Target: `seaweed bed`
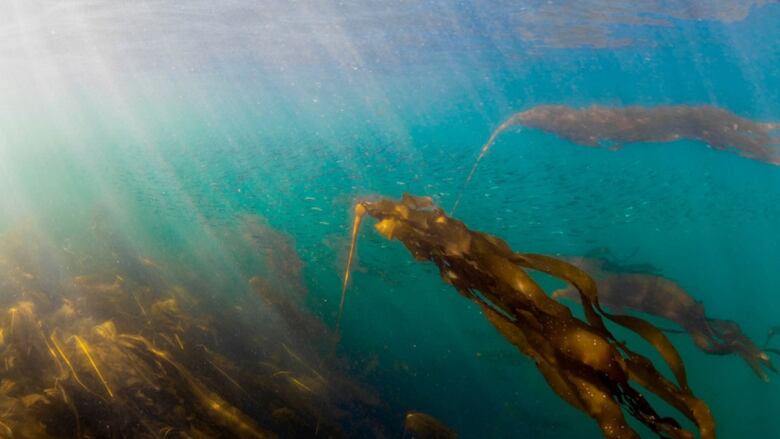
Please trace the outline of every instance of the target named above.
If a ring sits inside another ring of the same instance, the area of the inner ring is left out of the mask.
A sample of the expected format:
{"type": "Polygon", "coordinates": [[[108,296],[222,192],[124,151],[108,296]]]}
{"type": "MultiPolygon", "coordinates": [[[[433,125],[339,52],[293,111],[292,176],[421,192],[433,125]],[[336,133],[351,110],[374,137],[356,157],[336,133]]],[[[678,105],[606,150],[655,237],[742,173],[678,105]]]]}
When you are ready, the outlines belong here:
{"type": "Polygon", "coordinates": [[[338,437],[347,436],[386,437],[385,421],[376,416],[383,404],[374,392],[350,376],[347,362],[332,353],[333,333],[303,306],[305,291],[300,276],[300,262],[288,237],[256,217],[246,216],[219,237],[234,253],[255,254],[256,272],[234,274],[186,269],[187,264],[164,264],[148,256],[135,253],[132,244],[104,224],[96,224],[79,240],[80,246],[55,244],[26,226],[3,235],[0,250],[0,287],[3,312],[0,316],[0,412],[0,436],[20,438],[63,437],[248,437],[338,437]],[[224,290],[231,276],[238,280],[228,296],[224,290]]]}

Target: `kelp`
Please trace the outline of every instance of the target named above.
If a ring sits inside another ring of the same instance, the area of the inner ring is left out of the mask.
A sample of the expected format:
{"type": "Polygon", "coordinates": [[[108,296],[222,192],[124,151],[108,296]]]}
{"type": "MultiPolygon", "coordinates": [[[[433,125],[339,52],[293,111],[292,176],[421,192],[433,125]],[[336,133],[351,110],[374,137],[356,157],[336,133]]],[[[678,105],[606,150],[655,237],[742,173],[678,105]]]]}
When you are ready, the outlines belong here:
{"type": "Polygon", "coordinates": [[[99,236],[77,235],[66,249],[25,228],[0,236],[0,310],[0,436],[17,438],[76,437],[214,437],[235,438],[387,436],[387,431],[400,431],[400,426],[382,421],[375,413],[382,403],[372,390],[349,375],[343,358],[324,348],[333,337],[325,324],[304,308],[305,295],[299,261],[289,240],[258,218],[242,218],[236,227],[216,230],[235,254],[252,255],[260,245],[267,249],[255,258],[256,269],[227,273],[224,265],[211,264],[212,271],[196,272],[188,266],[137,253],[124,238],[113,241],[101,226],[99,236]],[[290,258],[290,269],[271,277],[267,271],[281,267],[290,258]]]}
{"type": "MultiPolygon", "coordinates": [[[[701,438],[715,438],[714,421],[706,404],[694,396],[688,386],[686,373],[680,356],[663,333],[648,322],[635,317],[608,314],[600,307],[595,281],[576,266],[548,256],[515,252],[501,238],[468,229],[463,223],[448,216],[428,198],[406,195],[399,201],[382,198],[357,202],[356,217],[368,215],[376,219],[375,228],[384,238],[400,240],[416,260],[433,262],[439,269],[442,279],[463,296],[478,304],[491,324],[525,355],[533,359],[544,378],[559,397],[595,420],[606,438],[639,438],[638,434],[628,422],[625,415],[631,416],[661,437],[690,438],[695,434],[684,429],[677,420],[659,414],[635,386],[639,385],[668,403],[696,425],[701,438]],[[676,383],[664,377],[649,360],[615,338],[606,326],[606,319],[637,333],[651,344],[662,356],[675,375],[676,383]],[[549,297],[527,270],[545,273],[570,283],[578,290],[586,320],[577,319],[567,307],[549,297]]],[[[355,219],[355,228],[361,223],[355,219]]]]}
{"type": "MultiPolygon", "coordinates": [[[[512,115],[496,128],[482,147],[463,186],[465,188],[472,179],[480,162],[488,152],[501,133],[514,126],[521,126],[553,133],[566,140],[584,146],[617,149],[628,143],[662,143],[685,139],[702,141],[714,149],[733,151],[744,157],[780,166],[780,137],[774,134],[780,127],[779,123],[762,123],[741,117],[725,109],[709,105],[695,106],[683,105],[647,107],[638,106],[610,107],[595,105],[583,108],[576,108],[563,105],[540,105],[512,115]]],[[[452,210],[454,212],[460,200],[459,196],[452,210]]]]}
{"type": "Polygon", "coordinates": [[[412,411],[407,413],[404,420],[404,430],[403,439],[409,438],[418,439],[458,439],[457,433],[432,416],[425,413],[412,411]]]}
{"type": "Polygon", "coordinates": [[[776,336],[780,334],[780,325],[778,325],[770,328],[768,331],[766,340],[764,344],[766,346],[768,346],[772,339],[776,336]]]}
{"type": "MultiPolygon", "coordinates": [[[[351,234],[351,240],[347,262],[347,267],[351,268],[352,266],[356,249],[356,243],[358,234],[362,219],[366,212],[364,206],[359,204],[355,208],[355,212],[351,234]]],[[[338,333],[343,312],[347,289],[348,287],[351,275],[351,269],[347,269],[345,274],[343,280],[336,326],[336,330],[338,333]]]]}
{"type": "MultiPolygon", "coordinates": [[[[734,322],[707,317],[703,304],[695,299],[680,286],[671,280],[651,274],[631,273],[629,274],[608,274],[596,280],[601,305],[615,312],[636,311],[668,320],[677,324],[689,335],[699,349],[707,353],[715,355],[724,355],[735,354],[740,356],[762,380],[768,381],[766,370],[777,372],[766,353],[744,334],[738,324],[734,322]]],[[[572,286],[553,292],[552,297],[556,299],[567,298],[579,301],[579,292],[572,286]]],[[[581,263],[590,268],[595,264],[588,260],[576,258],[572,262],[581,263]]]]}

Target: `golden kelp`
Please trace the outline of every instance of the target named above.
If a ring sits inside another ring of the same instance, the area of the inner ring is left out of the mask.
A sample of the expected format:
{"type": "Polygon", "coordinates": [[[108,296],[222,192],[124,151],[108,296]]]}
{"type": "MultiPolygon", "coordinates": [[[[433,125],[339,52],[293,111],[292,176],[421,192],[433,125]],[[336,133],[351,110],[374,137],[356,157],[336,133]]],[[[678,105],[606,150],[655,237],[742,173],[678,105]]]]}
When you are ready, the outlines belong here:
{"type": "Polygon", "coordinates": [[[343,360],[324,348],[333,337],[325,325],[303,307],[303,285],[292,247],[278,239],[282,235],[258,220],[245,218],[236,226],[219,231],[233,250],[249,256],[258,245],[268,245],[268,251],[258,257],[255,273],[229,273],[241,280],[238,291],[231,290],[238,284],[228,279],[229,261],[211,265],[212,271],[202,272],[137,253],[117,234],[103,233],[90,239],[78,239],[65,251],[26,229],[0,236],[0,279],[3,289],[0,299],[0,436],[23,438],[70,437],[223,437],[227,438],[340,437],[349,434],[384,437],[386,428],[373,414],[380,402],[371,390],[347,375],[343,360]],[[264,267],[281,267],[287,258],[293,258],[291,269],[265,283],[264,267]],[[246,229],[255,231],[247,238],[246,229]]]}
{"type": "Polygon", "coordinates": [[[437,265],[443,279],[465,297],[480,305],[487,318],[505,338],[533,360],[549,385],[560,397],[595,420],[606,438],[639,438],[624,416],[629,414],[661,437],[692,438],[695,434],[686,430],[673,418],[661,416],[632,384],[637,384],[665,401],[695,423],[702,438],[715,438],[714,421],[706,404],[695,397],[688,386],[684,366],[677,352],[662,332],[644,320],[633,317],[607,314],[599,305],[595,282],[583,271],[561,260],[541,255],[516,253],[500,238],[468,229],[463,223],[448,216],[428,198],[406,195],[399,201],[384,199],[360,201],[356,213],[361,216],[366,214],[377,219],[375,229],[384,237],[401,241],[417,260],[430,261],[437,265]],[[636,332],[657,349],[674,373],[677,383],[667,380],[647,358],[638,354],[616,339],[606,327],[605,318],[636,332]],[[548,296],[525,269],[546,273],[573,284],[579,290],[586,321],[574,317],[569,309],[548,296]]]}
{"type": "MultiPolygon", "coordinates": [[[[743,333],[739,325],[734,322],[710,318],[706,316],[703,304],[692,297],[681,287],[670,279],[648,274],[634,273],[632,274],[612,274],[596,280],[601,305],[615,312],[636,311],[669,320],[683,328],[702,351],[715,355],[735,354],[740,356],[762,380],[768,381],[768,376],[764,369],[776,372],[775,368],[765,353],[743,333]]],[[[565,298],[579,300],[579,292],[570,286],[553,292],[552,297],[556,299],[565,298]]],[[[595,264],[586,262],[584,266],[592,266],[595,264]]]]}
{"type": "MultiPolygon", "coordinates": [[[[780,138],[772,133],[780,128],[780,124],[756,122],[739,116],[724,109],[713,106],[694,106],[682,105],[647,107],[638,106],[618,107],[592,106],[584,108],[575,108],[563,105],[540,105],[512,115],[496,128],[481,149],[464,185],[464,189],[472,179],[479,163],[485,156],[501,133],[514,126],[521,126],[553,133],[564,139],[584,146],[618,148],[627,143],[668,142],[684,139],[699,140],[718,150],[731,150],[744,157],[780,165],[780,138]]],[[[461,199],[459,195],[453,208],[453,213],[461,199]]]]}

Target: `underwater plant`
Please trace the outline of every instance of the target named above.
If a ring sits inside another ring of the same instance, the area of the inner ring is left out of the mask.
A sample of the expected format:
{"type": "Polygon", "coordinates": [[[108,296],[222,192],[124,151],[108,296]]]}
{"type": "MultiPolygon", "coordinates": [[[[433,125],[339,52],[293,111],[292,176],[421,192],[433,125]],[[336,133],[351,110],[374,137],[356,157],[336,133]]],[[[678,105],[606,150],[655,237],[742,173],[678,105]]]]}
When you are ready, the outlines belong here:
{"type": "MultiPolygon", "coordinates": [[[[780,124],[756,122],[736,115],[724,109],[709,105],[695,106],[682,105],[649,107],[636,106],[620,107],[592,106],[584,108],[575,108],[563,105],[540,105],[512,115],[496,128],[482,147],[462,188],[466,188],[472,179],[480,162],[488,152],[500,134],[514,126],[521,126],[553,133],[573,143],[591,147],[603,147],[617,149],[628,143],[669,142],[683,139],[700,140],[716,150],[731,150],[744,157],[780,165],[780,137],[771,134],[780,128],[780,124]]],[[[453,213],[460,201],[459,195],[453,207],[453,213]]]]}
{"type": "Polygon", "coordinates": [[[381,402],[372,390],[349,375],[344,359],[321,347],[333,338],[325,324],[303,307],[299,260],[285,236],[256,217],[242,217],[237,225],[214,229],[232,253],[256,255],[246,265],[256,267],[250,272],[228,272],[231,261],[209,262],[211,270],[197,270],[191,263],[179,264],[138,253],[130,240],[110,233],[102,226],[72,240],[75,245],[64,248],[25,228],[0,236],[0,394],[0,436],[20,438],[105,437],[222,437],[226,438],[341,437],[351,434],[383,438],[388,430],[400,431],[400,424],[388,427],[374,413],[381,402]],[[290,269],[269,275],[263,267],[279,268],[290,259],[290,269]],[[270,247],[260,255],[255,249],[260,245],[270,247]]]}
{"type": "Polygon", "coordinates": [[[425,413],[412,411],[406,414],[404,422],[404,430],[403,439],[407,438],[407,433],[411,435],[411,438],[420,439],[458,439],[458,434],[450,429],[435,418],[425,413]]]}
{"type": "MultiPolygon", "coordinates": [[[[776,373],[777,371],[765,352],[744,334],[738,324],[731,321],[708,318],[702,303],[696,300],[675,282],[659,276],[637,273],[629,274],[612,274],[596,280],[601,305],[615,312],[636,311],[671,321],[680,326],[692,339],[698,348],[709,354],[718,355],[736,354],[740,356],[764,382],[769,380],[764,368],[776,373]]],[[[579,292],[570,286],[553,292],[552,298],[559,299],[566,298],[579,301],[579,292]]]]}
{"type": "Polygon", "coordinates": [[[707,405],[695,397],[688,385],[684,364],[678,353],[660,329],[639,318],[608,313],[600,306],[595,282],[588,274],[571,264],[549,256],[515,252],[501,238],[471,230],[463,223],[447,215],[428,198],[405,194],[400,201],[383,198],[360,201],[356,204],[349,261],[346,269],[341,301],[342,309],[357,237],[362,218],[367,215],[378,220],[374,227],[384,238],[400,240],[417,261],[430,261],[438,267],[442,279],[462,295],[477,304],[493,326],[525,355],[532,359],[548,384],[559,397],[597,422],[604,436],[610,439],[638,438],[639,434],[628,422],[625,415],[631,416],[661,437],[674,438],[692,438],[695,434],[683,428],[675,418],[660,415],[635,385],[639,385],[666,402],[695,424],[701,438],[715,438],[714,420],[707,405]],[[550,298],[525,270],[532,270],[547,274],[572,284],[579,293],[585,320],[575,317],[569,308],[550,298]],[[649,342],[661,355],[674,374],[676,383],[664,377],[649,359],[635,352],[614,337],[606,326],[605,319],[631,330],[649,342]]]}

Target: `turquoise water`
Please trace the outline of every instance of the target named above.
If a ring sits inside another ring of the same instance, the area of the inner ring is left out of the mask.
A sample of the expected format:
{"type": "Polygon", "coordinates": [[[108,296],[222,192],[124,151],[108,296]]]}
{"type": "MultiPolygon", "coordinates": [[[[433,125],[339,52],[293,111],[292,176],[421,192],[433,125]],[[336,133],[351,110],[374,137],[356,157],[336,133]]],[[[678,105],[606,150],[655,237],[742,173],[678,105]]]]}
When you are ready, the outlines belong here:
{"type": "MultiPolygon", "coordinates": [[[[290,10],[275,4],[264,9],[236,1],[201,15],[171,7],[144,38],[117,37],[96,23],[124,22],[121,14],[96,18],[83,11],[83,33],[95,49],[81,49],[79,37],[61,42],[79,47],[72,57],[44,35],[47,27],[21,6],[13,11],[28,22],[20,50],[6,43],[5,54],[28,51],[24,62],[0,64],[8,79],[0,89],[0,185],[3,189],[1,227],[8,232],[31,220],[58,245],[69,245],[64,237],[93,220],[96,210],[141,253],[199,270],[230,271],[249,262],[225,259],[230,251],[219,232],[242,214],[257,214],[294,239],[309,293],[305,305],[332,327],[335,323],[354,200],[367,196],[431,195],[437,204],[450,208],[481,146],[493,129],[510,114],[541,104],[606,105],[713,104],[758,121],[780,121],[780,4],[755,5],[746,16],[681,15],[659,8],[634,14],[629,3],[611,25],[609,13],[580,16],[579,6],[559,4],[559,21],[542,13],[550,6],[443,2],[369,8],[356,5],[290,10]],[[586,34],[610,28],[615,41],[581,46],[539,39],[564,32],[579,20],[593,20],[586,34]],[[279,33],[265,27],[276,13],[286,17],[289,29],[279,33]],[[663,19],[664,25],[632,25],[624,16],[663,19]],[[521,18],[529,11],[540,11],[532,26],[521,18]],[[528,25],[538,38],[522,38],[521,25],[528,25]]],[[[457,216],[473,228],[504,237],[516,250],[574,256],[599,246],[653,265],[704,303],[710,316],[734,320],[760,345],[769,327],[780,323],[780,233],[780,168],[684,140],[672,143],[628,145],[619,151],[581,147],[544,132],[518,128],[501,136],[466,189],[457,216]]],[[[399,243],[387,241],[365,226],[358,245],[357,267],[347,298],[338,349],[359,379],[376,390],[384,402],[381,417],[399,429],[406,410],[428,412],[466,437],[601,437],[596,424],[552,394],[534,366],[492,328],[476,307],[443,284],[434,265],[415,262],[399,243]]],[[[683,335],[670,336],[686,361],[693,390],[712,407],[720,437],[780,437],[776,416],[780,401],[779,376],[763,384],[737,356],[705,356],[683,335]]],[[[227,298],[237,294],[226,280],[222,293],[227,298]]],[[[71,25],[52,18],[52,28],[71,25]]],[[[724,12],[737,7],[722,1],[724,12]]]]}

